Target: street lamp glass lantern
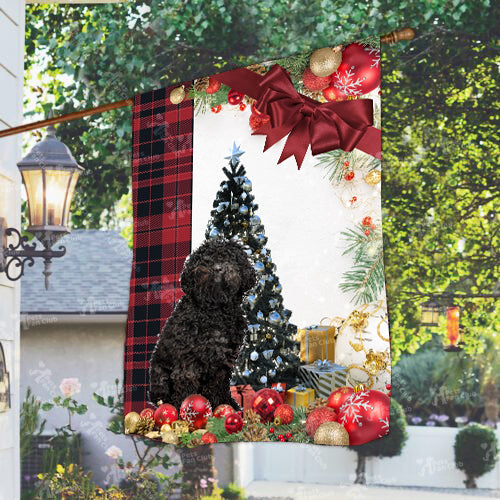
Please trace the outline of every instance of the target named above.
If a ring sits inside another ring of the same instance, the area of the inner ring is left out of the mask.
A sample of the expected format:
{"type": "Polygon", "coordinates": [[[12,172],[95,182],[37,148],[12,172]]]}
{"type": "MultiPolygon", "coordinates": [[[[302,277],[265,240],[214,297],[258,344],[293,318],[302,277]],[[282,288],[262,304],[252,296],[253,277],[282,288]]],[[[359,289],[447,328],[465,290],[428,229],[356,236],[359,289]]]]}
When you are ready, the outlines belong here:
{"type": "Polygon", "coordinates": [[[21,173],[26,190],[29,210],[29,224],[28,231],[35,235],[46,248],[50,248],[56,241],[69,232],[68,226],[69,211],[78,177],[83,170],[77,163],[67,146],[56,138],[54,128],[49,126],[47,135],[44,140],[34,146],[27,156],[17,164],[21,173]]]}
{"type": "Polygon", "coordinates": [[[421,305],[421,325],[428,327],[434,327],[439,325],[439,304],[431,300],[421,305]]]}

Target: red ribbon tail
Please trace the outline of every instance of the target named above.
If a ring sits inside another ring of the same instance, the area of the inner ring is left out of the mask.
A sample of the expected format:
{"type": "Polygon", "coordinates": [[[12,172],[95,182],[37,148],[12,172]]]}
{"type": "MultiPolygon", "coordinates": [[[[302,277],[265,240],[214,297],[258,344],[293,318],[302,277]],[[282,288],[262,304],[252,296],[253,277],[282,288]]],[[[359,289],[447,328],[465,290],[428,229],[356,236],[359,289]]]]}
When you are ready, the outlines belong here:
{"type": "Polygon", "coordinates": [[[293,128],[287,139],[281,155],[278,164],[293,155],[294,155],[299,171],[309,146],[310,140],[310,135],[309,131],[310,123],[310,119],[303,119],[293,128]]]}

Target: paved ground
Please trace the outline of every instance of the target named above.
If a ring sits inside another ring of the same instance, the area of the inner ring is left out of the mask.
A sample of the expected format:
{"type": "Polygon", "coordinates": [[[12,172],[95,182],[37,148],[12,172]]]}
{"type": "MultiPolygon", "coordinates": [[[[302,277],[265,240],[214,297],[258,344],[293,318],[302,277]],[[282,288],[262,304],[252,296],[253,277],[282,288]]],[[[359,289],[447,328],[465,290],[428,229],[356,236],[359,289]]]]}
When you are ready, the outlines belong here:
{"type": "Polygon", "coordinates": [[[468,500],[475,497],[481,497],[500,498],[500,491],[479,489],[475,490],[454,489],[386,487],[385,486],[337,485],[307,484],[301,483],[256,481],[244,488],[250,500],[324,500],[328,499],[339,500],[468,500]]]}

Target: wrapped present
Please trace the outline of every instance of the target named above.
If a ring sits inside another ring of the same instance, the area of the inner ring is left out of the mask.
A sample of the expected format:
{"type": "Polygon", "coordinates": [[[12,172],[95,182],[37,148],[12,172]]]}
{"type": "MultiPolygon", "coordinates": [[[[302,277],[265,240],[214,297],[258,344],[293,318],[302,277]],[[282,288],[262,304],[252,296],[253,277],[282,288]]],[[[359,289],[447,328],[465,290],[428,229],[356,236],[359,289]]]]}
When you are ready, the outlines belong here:
{"type": "Polygon", "coordinates": [[[325,360],[318,360],[314,363],[305,365],[299,367],[299,377],[304,384],[310,387],[314,388],[317,397],[328,398],[331,392],[337,388],[346,385],[347,373],[347,368],[324,359],[325,360]]]}
{"type": "Polygon", "coordinates": [[[292,406],[308,406],[315,398],[315,393],[314,389],[308,388],[301,384],[291,389],[286,392],[286,403],[292,406]]]}
{"type": "Polygon", "coordinates": [[[231,395],[235,402],[239,404],[245,411],[251,408],[251,403],[255,392],[251,386],[247,384],[248,385],[243,385],[231,386],[231,395]]]}
{"type": "Polygon", "coordinates": [[[286,383],[283,383],[280,382],[276,383],[272,383],[271,388],[278,392],[284,398],[286,391],[286,383]]]}
{"type": "Polygon", "coordinates": [[[311,363],[319,359],[327,359],[333,362],[335,359],[335,339],[338,331],[337,327],[332,324],[327,325],[323,325],[324,318],[319,325],[313,326],[303,329],[297,330],[297,336],[300,343],[300,358],[302,362],[311,363]]]}

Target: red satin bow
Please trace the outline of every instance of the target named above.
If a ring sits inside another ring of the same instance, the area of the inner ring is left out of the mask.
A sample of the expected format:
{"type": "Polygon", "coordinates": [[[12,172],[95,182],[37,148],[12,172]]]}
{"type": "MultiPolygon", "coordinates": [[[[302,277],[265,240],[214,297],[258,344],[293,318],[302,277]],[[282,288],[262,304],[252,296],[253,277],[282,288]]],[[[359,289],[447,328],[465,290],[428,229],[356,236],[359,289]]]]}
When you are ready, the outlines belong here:
{"type": "Polygon", "coordinates": [[[366,129],[373,124],[373,105],[371,99],[321,103],[299,93],[295,89],[287,73],[278,65],[274,65],[264,77],[260,83],[261,90],[256,106],[258,111],[270,116],[270,121],[259,128],[253,135],[267,135],[264,150],[265,151],[284,137],[289,134],[278,163],[294,155],[299,169],[309,146],[314,155],[340,148],[346,151],[352,151],[365,133],[366,129]]]}

